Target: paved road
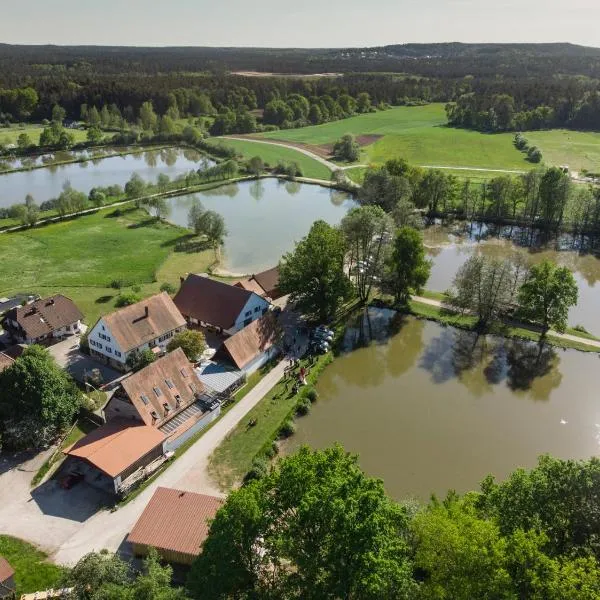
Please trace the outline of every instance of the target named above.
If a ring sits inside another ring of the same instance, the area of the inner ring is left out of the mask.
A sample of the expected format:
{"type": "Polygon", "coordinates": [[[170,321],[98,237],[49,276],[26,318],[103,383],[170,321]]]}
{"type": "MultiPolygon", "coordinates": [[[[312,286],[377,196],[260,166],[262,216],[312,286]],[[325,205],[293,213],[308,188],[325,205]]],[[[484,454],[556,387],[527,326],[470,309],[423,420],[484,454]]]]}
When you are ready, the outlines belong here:
{"type": "MultiPolygon", "coordinates": [[[[600,341],[581,337],[566,333],[562,334],[551,329],[548,334],[558,338],[588,345],[593,347],[600,348],[600,341]]],[[[455,312],[459,312],[455,308],[438,300],[419,296],[413,296],[412,299],[421,303],[441,308],[455,312]]],[[[535,330],[529,327],[525,325],[516,323],[516,325],[525,328],[535,330]]]]}

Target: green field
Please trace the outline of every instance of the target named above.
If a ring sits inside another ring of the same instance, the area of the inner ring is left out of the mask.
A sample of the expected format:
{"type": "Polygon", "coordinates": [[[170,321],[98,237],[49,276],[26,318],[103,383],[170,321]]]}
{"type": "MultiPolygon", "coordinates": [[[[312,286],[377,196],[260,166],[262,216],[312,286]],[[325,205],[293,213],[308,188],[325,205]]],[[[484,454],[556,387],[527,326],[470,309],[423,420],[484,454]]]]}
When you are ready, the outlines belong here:
{"type": "Polygon", "coordinates": [[[443,104],[432,104],[427,106],[409,107],[400,107],[306,128],[272,132],[261,134],[266,138],[318,145],[331,144],[348,132],[357,136],[366,135],[381,135],[380,139],[363,148],[361,163],[381,163],[390,158],[401,157],[415,165],[426,166],[451,166],[519,170],[527,170],[532,166],[524,159],[524,155],[515,149],[512,143],[513,134],[487,134],[447,127],[443,104]]]}
{"type": "Polygon", "coordinates": [[[557,130],[524,132],[524,135],[531,145],[538,146],[542,152],[544,162],[550,165],[568,165],[572,171],[579,171],[586,169],[592,172],[600,172],[600,133],[573,131],[561,129],[557,130]]]}
{"type": "Polygon", "coordinates": [[[1,297],[24,291],[47,295],[60,292],[72,298],[84,313],[86,323],[93,324],[100,315],[112,311],[119,291],[110,287],[112,280],[121,280],[130,286],[140,286],[140,295],[145,296],[158,292],[161,284],[167,282],[177,286],[181,275],[187,272],[204,272],[214,261],[213,251],[195,252],[175,252],[175,243],[189,234],[186,230],[152,219],[145,211],[124,209],[121,216],[112,217],[113,209],[106,209],[94,214],[21,232],[0,235],[0,250],[4,259],[0,264],[1,297]]]}
{"type": "Polygon", "coordinates": [[[61,581],[64,572],[62,568],[47,561],[47,555],[28,543],[10,536],[0,535],[0,555],[7,560],[15,571],[15,578],[17,598],[22,594],[35,592],[58,587],[61,581]]]}
{"type": "Polygon", "coordinates": [[[304,176],[310,178],[321,179],[329,181],[331,177],[331,171],[323,164],[296,150],[272,144],[260,143],[249,141],[226,139],[228,138],[221,138],[218,140],[233,148],[246,159],[259,155],[268,166],[274,166],[281,160],[288,162],[296,162],[300,167],[304,176]]]}
{"type": "MultiPolygon", "coordinates": [[[[14,125],[7,128],[0,128],[0,144],[8,145],[9,144],[16,144],[18,136],[22,133],[26,133],[34,144],[39,144],[40,136],[44,128],[42,125],[30,124],[24,124],[22,125],[14,125]]],[[[74,134],[76,143],[86,141],[87,137],[87,131],[78,129],[68,129],[69,132],[74,134]]]]}

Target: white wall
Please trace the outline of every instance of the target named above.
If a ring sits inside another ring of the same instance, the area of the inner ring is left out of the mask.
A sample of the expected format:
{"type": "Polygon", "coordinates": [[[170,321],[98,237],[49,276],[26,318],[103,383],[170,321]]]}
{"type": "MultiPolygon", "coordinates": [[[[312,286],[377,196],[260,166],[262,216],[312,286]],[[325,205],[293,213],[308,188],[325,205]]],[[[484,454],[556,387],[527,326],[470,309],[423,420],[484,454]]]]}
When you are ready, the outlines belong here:
{"type": "Polygon", "coordinates": [[[234,326],[230,331],[234,333],[242,329],[246,326],[245,319],[250,319],[253,321],[261,317],[270,305],[268,301],[254,293],[252,293],[237,319],[234,326]]]}
{"type": "Polygon", "coordinates": [[[242,370],[248,375],[250,375],[253,373],[265,364],[275,356],[278,352],[277,347],[273,346],[271,348],[257,357],[242,370]]]}
{"type": "Polygon", "coordinates": [[[103,319],[100,319],[92,329],[88,336],[88,342],[91,350],[124,365],[126,361],[126,353],[122,352],[113,335],[106,325],[103,319]]]}

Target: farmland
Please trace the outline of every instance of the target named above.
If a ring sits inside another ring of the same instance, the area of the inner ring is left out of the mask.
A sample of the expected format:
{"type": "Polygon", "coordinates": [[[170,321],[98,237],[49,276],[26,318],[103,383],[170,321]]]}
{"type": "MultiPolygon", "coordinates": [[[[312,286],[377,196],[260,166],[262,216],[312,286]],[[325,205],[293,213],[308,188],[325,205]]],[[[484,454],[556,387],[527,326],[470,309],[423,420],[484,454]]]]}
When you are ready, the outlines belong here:
{"type": "Polygon", "coordinates": [[[72,298],[84,312],[86,323],[91,324],[101,315],[112,311],[119,291],[110,286],[113,281],[121,281],[124,287],[139,286],[139,295],[147,296],[158,292],[161,284],[167,282],[177,287],[181,273],[206,271],[214,259],[213,251],[193,252],[174,252],[177,241],[190,234],[184,229],[151,219],[143,210],[125,210],[118,216],[112,216],[115,211],[108,209],[94,214],[18,233],[0,235],[0,249],[5,259],[0,266],[0,279],[3,283],[2,295],[10,296],[14,292],[31,291],[44,295],[60,292],[72,298]]]}

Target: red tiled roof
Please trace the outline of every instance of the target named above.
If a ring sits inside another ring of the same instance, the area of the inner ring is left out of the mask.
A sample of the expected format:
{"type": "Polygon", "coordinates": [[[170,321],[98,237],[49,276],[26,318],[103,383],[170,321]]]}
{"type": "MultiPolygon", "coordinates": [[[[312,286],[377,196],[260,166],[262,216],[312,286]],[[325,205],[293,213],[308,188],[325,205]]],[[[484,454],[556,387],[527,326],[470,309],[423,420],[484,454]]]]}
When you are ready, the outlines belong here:
{"type": "Polygon", "coordinates": [[[236,286],[227,284],[198,275],[192,274],[186,278],[174,299],[176,305],[183,315],[226,330],[231,328],[251,296],[252,292],[236,286]]]}
{"type": "Polygon", "coordinates": [[[245,279],[237,281],[233,285],[249,291],[253,292],[262,297],[266,295],[265,291],[254,279],[250,278],[249,279],[245,279]]]}
{"type": "Polygon", "coordinates": [[[279,292],[278,288],[279,282],[279,267],[277,266],[270,269],[254,275],[252,277],[265,291],[267,296],[273,299],[279,298],[279,292]]]}
{"type": "Polygon", "coordinates": [[[216,497],[168,488],[159,487],[156,491],[132,530],[127,539],[129,543],[148,546],[194,556],[200,554],[202,545],[208,535],[209,527],[208,521],[214,517],[224,501],[216,497]]]}
{"type": "Polygon", "coordinates": [[[44,335],[48,335],[54,331],[75,323],[83,319],[83,315],[72,300],[59,294],[10,310],[7,314],[7,318],[17,322],[25,333],[28,339],[36,339],[44,335]]]}
{"type": "Polygon", "coordinates": [[[278,336],[280,330],[275,317],[272,313],[268,313],[256,320],[223,342],[223,349],[230,358],[238,369],[242,369],[258,356],[266,351],[276,343],[278,336]]]}
{"type": "Polygon", "coordinates": [[[177,349],[123,380],[121,386],[137,410],[141,418],[146,425],[158,427],[162,425],[195,401],[195,393],[203,394],[206,388],[198,378],[197,373],[181,348],[177,349]],[[164,402],[169,406],[169,411],[165,415],[164,402]],[[156,412],[157,419],[153,420],[151,412],[156,412]],[[181,396],[178,408],[176,395],[181,396]]]}
{"type": "Polygon", "coordinates": [[[7,580],[15,574],[14,570],[11,566],[6,559],[0,556],[0,583],[6,582],[7,580]]]}
{"type": "Polygon", "coordinates": [[[123,419],[117,419],[99,427],[71,446],[63,450],[64,454],[85,460],[113,478],[117,476],[163,442],[165,436],[158,430],[150,426],[136,424],[123,419]]]}
{"type": "Polygon", "coordinates": [[[127,352],[157,338],[186,324],[185,320],[167,293],[163,292],[105,316],[103,319],[119,346],[122,352],[127,352]]]}
{"type": "Polygon", "coordinates": [[[0,373],[11,366],[14,362],[14,359],[2,352],[0,352],[0,373]]]}

